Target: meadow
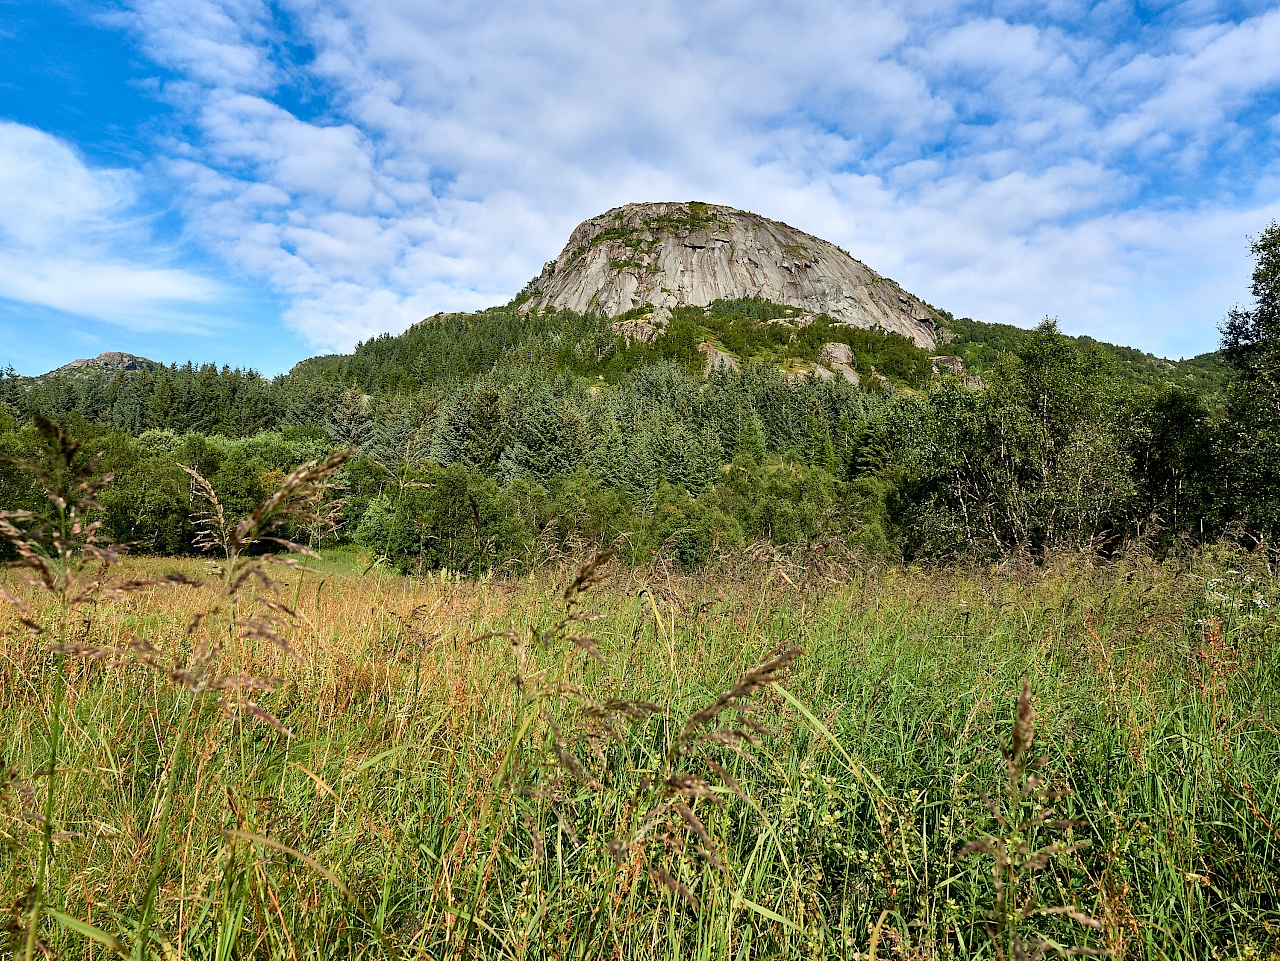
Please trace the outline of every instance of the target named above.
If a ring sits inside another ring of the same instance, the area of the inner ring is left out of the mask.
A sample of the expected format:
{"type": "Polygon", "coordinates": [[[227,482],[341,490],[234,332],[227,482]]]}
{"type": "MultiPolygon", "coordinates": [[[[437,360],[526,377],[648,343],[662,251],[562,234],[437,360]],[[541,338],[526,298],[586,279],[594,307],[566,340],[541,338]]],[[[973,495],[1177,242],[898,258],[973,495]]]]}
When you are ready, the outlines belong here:
{"type": "Polygon", "coordinates": [[[519,578],[401,577],[346,549],[300,567],[245,562],[239,586],[198,559],[123,559],[102,583],[85,567],[86,604],[7,575],[0,666],[2,904],[13,956],[180,958],[1014,958],[1103,951],[1116,958],[1280,958],[1280,668],[1274,610],[1280,588],[1265,555],[1212,548],[1171,560],[1060,555],[1043,563],[935,568],[827,562],[761,548],[718,559],[698,573],[553,557],[519,578]]]}
{"type": "Polygon", "coordinates": [[[438,317],[275,378],[193,364],[99,377],[0,378],[0,928],[0,949],[17,958],[248,959],[1035,959],[1066,956],[1280,961],[1280,666],[1275,545],[1280,534],[1280,226],[1254,239],[1253,307],[1228,314],[1220,353],[1182,367],[1062,334],[1050,319],[1031,332],[955,321],[955,346],[981,380],[936,375],[928,353],[882,332],[779,326],[790,310],[753,299],[682,309],[650,344],[633,343],[602,316],[501,309],[438,317]],[[830,338],[857,349],[864,382],[801,376],[830,338]],[[703,338],[740,353],[742,368],[703,375],[703,338]]]}

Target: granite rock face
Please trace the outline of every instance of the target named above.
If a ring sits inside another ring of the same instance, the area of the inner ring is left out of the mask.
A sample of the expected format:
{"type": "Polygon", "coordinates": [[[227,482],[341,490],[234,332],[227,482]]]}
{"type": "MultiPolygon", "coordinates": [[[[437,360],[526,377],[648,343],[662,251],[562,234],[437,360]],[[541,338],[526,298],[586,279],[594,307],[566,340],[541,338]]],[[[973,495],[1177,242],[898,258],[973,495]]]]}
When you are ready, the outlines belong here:
{"type": "Polygon", "coordinates": [[[93,358],[75,360],[51,372],[50,375],[95,374],[109,374],[142,370],[151,370],[161,366],[152,360],[128,353],[117,351],[107,351],[93,358]]]}
{"type": "Polygon", "coordinates": [[[558,258],[532,283],[521,309],[558,308],[616,316],[641,307],[705,306],[719,299],[758,297],[814,313],[826,313],[836,321],[863,328],[879,327],[911,338],[918,345],[931,350],[936,344],[936,315],[926,304],[830,243],[779,222],[732,208],[691,202],[628,204],[579,224],[558,258]]]}

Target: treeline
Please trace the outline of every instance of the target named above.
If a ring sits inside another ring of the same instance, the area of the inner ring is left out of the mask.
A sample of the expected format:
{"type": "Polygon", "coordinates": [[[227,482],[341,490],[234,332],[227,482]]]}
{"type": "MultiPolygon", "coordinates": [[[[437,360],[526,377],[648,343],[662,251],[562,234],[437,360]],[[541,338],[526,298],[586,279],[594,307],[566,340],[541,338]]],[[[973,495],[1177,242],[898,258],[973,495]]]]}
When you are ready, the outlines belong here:
{"type": "Polygon", "coordinates": [[[9,376],[0,378],[0,411],[24,421],[38,414],[59,423],[75,423],[117,429],[137,435],[155,428],[240,438],[292,424],[318,422],[316,411],[324,409],[337,391],[328,385],[297,378],[266,379],[254,371],[190,364],[119,373],[109,378],[88,374],[75,374],[32,379],[9,376]]]}
{"type": "MultiPolygon", "coordinates": [[[[561,312],[521,316],[508,309],[436,318],[397,338],[377,338],[347,357],[316,358],[276,381],[213,368],[170,368],[111,381],[7,382],[0,414],[0,449],[14,457],[38,456],[37,413],[70,424],[116,480],[103,498],[104,521],[113,537],[155,553],[191,552],[195,535],[187,466],[209,479],[230,513],[246,511],[280,484],[288,470],[337,446],[356,449],[332,495],[341,501],[335,526],[298,533],[314,542],[349,541],[405,570],[521,565],[548,551],[607,545],[638,562],[659,553],[686,567],[754,541],[918,559],[1038,555],[1064,548],[1110,552],[1138,542],[1157,550],[1229,536],[1253,545],[1274,542],[1280,523],[1280,231],[1274,225],[1255,242],[1254,308],[1233,311],[1224,327],[1224,359],[1232,378],[1212,394],[1156,379],[1136,378],[1112,349],[1041,325],[989,360],[980,389],[926,375],[928,356],[900,338],[873,332],[793,326],[787,309],[748,301],[678,312],[649,344],[625,340],[603,318],[561,312]],[[841,335],[873,374],[861,386],[784,373],[785,358],[801,361],[841,335]],[[699,342],[734,343],[747,363],[704,376],[699,342]]],[[[0,504],[40,509],[33,487],[12,467],[0,468],[0,504]]]]}
{"type": "MultiPolygon", "coordinates": [[[[586,539],[617,546],[637,559],[659,549],[672,551],[683,564],[705,560],[715,545],[763,538],[789,544],[817,537],[839,512],[835,479],[856,425],[889,395],[862,392],[843,382],[791,381],[769,367],[717,372],[706,380],[670,362],[657,362],[602,393],[569,374],[547,378],[535,369],[471,379],[442,392],[373,396],[350,388],[325,412],[324,427],[299,424],[238,439],[156,429],[139,435],[80,423],[83,457],[99,456],[116,478],[102,501],[111,536],[157,553],[190,551],[195,536],[186,465],[209,479],[229,513],[245,511],[277,486],[291,467],[337,446],[358,448],[340,481],[341,527],[331,535],[350,539],[401,564],[472,568],[519,559],[539,543],[562,546],[586,539]]],[[[38,458],[40,436],[33,426],[8,419],[0,447],[15,458],[38,458]]],[[[0,468],[0,497],[8,504],[39,510],[38,492],[16,468],[0,468]]]]}
{"type": "Polygon", "coordinates": [[[742,300],[716,303],[708,309],[682,308],[650,343],[619,334],[610,318],[567,311],[522,314],[510,306],[469,314],[438,315],[397,336],[385,335],[360,344],[352,355],[315,357],[301,363],[286,376],[267,379],[253,371],[194,364],[115,373],[112,377],[81,373],[27,379],[0,372],[0,414],[24,423],[36,415],[92,431],[106,428],[138,435],[153,429],[237,439],[297,427],[327,428],[342,412],[346,390],[377,399],[421,394],[438,400],[452,389],[480,377],[500,381],[567,375],[599,385],[613,385],[649,366],[666,362],[693,375],[702,372],[706,361],[698,345],[710,339],[749,362],[813,364],[823,343],[842,342],[853,346],[858,371],[871,380],[873,391],[892,385],[921,387],[930,374],[929,354],[897,334],[843,327],[821,317],[801,328],[787,323],[799,311],[762,301],[742,300]]]}

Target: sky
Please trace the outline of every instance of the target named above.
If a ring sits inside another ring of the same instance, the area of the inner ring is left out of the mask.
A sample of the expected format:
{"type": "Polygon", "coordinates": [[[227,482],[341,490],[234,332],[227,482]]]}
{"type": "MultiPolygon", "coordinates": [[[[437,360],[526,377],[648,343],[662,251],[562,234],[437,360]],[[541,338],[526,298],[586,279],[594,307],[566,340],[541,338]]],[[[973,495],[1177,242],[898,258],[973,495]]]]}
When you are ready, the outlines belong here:
{"type": "Polygon", "coordinates": [[[576,223],[627,201],[699,200],[751,210],[826,238],[936,306],[980,320],[1029,326],[1051,315],[1067,330],[1177,358],[1214,349],[1225,312],[1248,297],[1249,240],[1280,214],[1280,2],[820,0],[324,0],[0,0],[0,365],[31,375],[104,350],[125,350],[165,362],[217,362],[279,374],[307,355],[342,350],[442,310],[472,310],[505,303],[559,251],[576,223]]]}

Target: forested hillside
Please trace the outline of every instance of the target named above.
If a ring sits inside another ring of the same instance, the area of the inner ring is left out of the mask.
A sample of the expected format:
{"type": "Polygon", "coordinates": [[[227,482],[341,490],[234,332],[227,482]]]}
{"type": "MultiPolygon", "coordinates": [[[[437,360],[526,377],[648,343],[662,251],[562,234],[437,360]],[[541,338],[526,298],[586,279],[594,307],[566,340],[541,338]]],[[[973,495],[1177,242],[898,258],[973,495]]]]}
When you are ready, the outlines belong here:
{"type": "MultiPolygon", "coordinates": [[[[1168,383],[1186,387],[1211,399],[1211,403],[1218,403],[1231,378],[1231,370],[1221,350],[1178,361],[1170,361],[1132,348],[1101,342],[1086,336],[1071,337],[1080,348],[1095,347],[1109,356],[1116,365],[1118,375],[1138,383],[1153,385],[1168,383]]],[[[1001,355],[1017,349],[1032,335],[1032,331],[1009,325],[984,323],[967,318],[948,317],[947,328],[951,335],[950,341],[939,348],[939,353],[950,353],[962,358],[969,369],[978,373],[995,366],[1001,355]]]]}
{"type": "MultiPolygon", "coordinates": [[[[406,570],[524,565],[543,552],[588,544],[613,547],[636,561],[660,553],[687,567],[704,562],[716,551],[759,541],[806,550],[838,550],[912,558],[1035,554],[1066,547],[1112,551],[1135,540],[1154,547],[1230,534],[1256,544],[1276,533],[1277,404],[1267,345],[1280,231],[1273,226],[1256,244],[1255,307],[1230,326],[1226,352],[1175,364],[1122,348],[1064,336],[1050,321],[1031,331],[952,319],[952,339],[937,352],[958,355],[981,381],[937,374],[928,354],[903,336],[841,325],[756,299],[677,309],[648,342],[625,335],[628,319],[560,311],[522,313],[509,307],[429,318],[402,335],[374,338],[349,355],[312,358],[275,380],[210,365],[131,370],[111,377],[61,376],[0,379],[0,449],[20,459],[39,455],[38,417],[68,425],[115,478],[102,502],[111,536],[147,552],[180,553],[194,550],[189,466],[210,480],[229,511],[246,509],[275,487],[293,467],[339,446],[356,449],[339,482],[337,524],[305,533],[313,542],[347,540],[406,570]],[[820,366],[834,345],[845,345],[851,360],[845,377],[820,366]],[[709,371],[708,357],[732,360],[709,371]]],[[[14,468],[1,468],[0,503],[38,510],[40,498],[14,468]]]]}

